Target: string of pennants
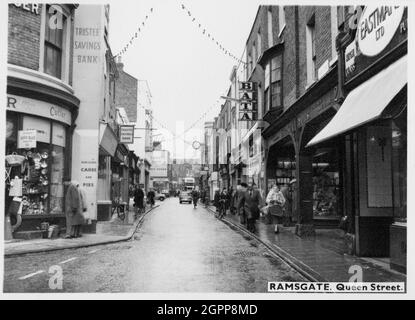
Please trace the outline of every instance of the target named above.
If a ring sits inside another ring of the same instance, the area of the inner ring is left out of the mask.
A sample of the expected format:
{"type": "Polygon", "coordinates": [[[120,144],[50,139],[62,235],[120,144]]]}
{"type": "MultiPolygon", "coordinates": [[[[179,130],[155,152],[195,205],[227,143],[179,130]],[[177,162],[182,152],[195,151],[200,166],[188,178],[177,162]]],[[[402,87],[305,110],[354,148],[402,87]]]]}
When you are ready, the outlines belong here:
{"type": "MultiPolygon", "coordinates": [[[[155,122],[161,127],[170,133],[174,138],[165,140],[165,142],[167,141],[179,139],[183,140],[186,144],[191,145],[192,145],[192,142],[186,141],[185,139],[181,138],[182,135],[179,136],[174,133],[168,128],[160,121],[156,118],[154,117],[152,113],[147,113],[147,109],[143,106],[140,104],[138,104],[139,107],[145,111],[147,115],[149,115],[151,119],[155,122]]],[[[125,88],[128,94],[134,94],[127,88],[125,88]]]]}
{"type": "Polygon", "coordinates": [[[202,115],[197,119],[186,129],[179,135],[176,136],[172,139],[166,140],[168,141],[183,137],[185,134],[191,130],[196,127],[197,124],[203,120],[204,120],[211,110],[218,107],[218,103],[220,103],[220,100],[218,99],[215,104],[206,109],[206,111],[202,113],[202,115]]]}
{"type": "Polygon", "coordinates": [[[212,41],[218,48],[220,50],[226,55],[230,57],[235,60],[235,61],[244,65],[247,63],[240,59],[236,56],[224,46],[223,46],[221,42],[216,39],[215,38],[208,30],[205,26],[200,23],[192,14],[190,10],[183,4],[181,4],[181,8],[183,11],[191,20],[198,27],[202,34],[212,41]]]}
{"type": "Polygon", "coordinates": [[[146,14],[144,21],[141,22],[138,26],[136,30],[133,34],[129,41],[115,56],[115,57],[124,55],[133,44],[143,30],[146,24],[146,22],[153,13],[154,12],[154,8],[150,8],[150,10],[148,14],[146,14]]]}
{"type": "MultiPolygon", "coordinates": [[[[145,113],[148,114],[153,121],[154,121],[161,127],[170,133],[175,138],[171,140],[175,140],[181,137],[178,136],[174,133],[161,122],[155,118],[152,114],[152,113],[145,113]]],[[[186,141],[185,139],[181,138],[182,141],[189,145],[192,145],[192,142],[186,141]]],[[[147,109],[144,107],[140,105],[141,108],[145,110],[145,112],[147,112],[147,109]]],[[[170,140],[165,140],[165,142],[168,141],[170,140]]]]}

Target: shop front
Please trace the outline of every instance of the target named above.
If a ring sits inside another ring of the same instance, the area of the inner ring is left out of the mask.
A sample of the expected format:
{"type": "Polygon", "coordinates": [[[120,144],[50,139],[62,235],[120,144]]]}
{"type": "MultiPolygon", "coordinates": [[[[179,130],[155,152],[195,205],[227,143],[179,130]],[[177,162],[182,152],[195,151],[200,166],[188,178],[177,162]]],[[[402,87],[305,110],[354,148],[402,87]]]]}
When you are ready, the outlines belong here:
{"type": "Polygon", "coordinates": [[[111,165],[112,178],[111,191],[111,198],[113,202],[121,206],[126,210],[128,209],[129,201],[129,176],[128,155],[129,151],[127,147],[123,144],[118,144],[118,146],[115,155],[112,160],[111,165]]]}
{"type": "Polygon", "coordinates": [[[134,151],[129,151],[128,158],[128,163],[129,177],[128,175],[129,183],[128,181],[129,187],[129,192],[130,198],[133,197],[134,191],[135,186],[139,185],[140,178],[140,174],[141,172],[139,166],[139,157],[135,155],[134,151]]]}
{"type": "MultiPolygon", "coordinates": [[[[5,211],[10,214],[11,224],[13,225],[14,237],[26,236],[32,231],[40,229],[42,222],[59,225],[63,229],[65,225],[65,181],[70,180],[71,143],[72,135],[71,128],[75,112],[61,105],[21,95],[7,94],[6,126],[6,166],[5,211]],[[13,203],[18,200],[21,204],[17,213],[13,208],[13,203]]],[[[15,91],[11,87],[8,91],[15,91]]]]}
{"type": "MultiPolygon", "coordinates": [[[[363,24],[358,28],[355,39],[347,35],[340,39],[341,47],[339,60],[342,64],[339,92],[348,92],[340,108],[328,124],[307,144],[313,148],[322,148],[322,145],[343,143],[344,149],[343,177],[339,177],[347,191],[347,196],[343,200],[343,209],[347,215],[350,251],[360,256],[380,257],[388,260],[392,268],[402,271],[406,271],[406,224],[407,144],[407,50],[406,7],[394,7],[387,19],[378,26],[386,36],[378,40],[370,31],[364,38],[363,24]]],[[[368,7],[362,12],[361,21],[365,20],[371,13],[384,7],[368,7]]]]}
{"type": "Polygon", "coordinates": [[[407,110],[406,90],[407,82],[407,58],[404,56],[350,92],[336,115],[326,127],[315,137],[310,141],[310,145],[321,144],[328,140],[342,135],[349,145],[349,150],[346,159],[353,163],[349,165],[352,177],[354,177],[350,210],[350,217],[355,237],[353,245],[357,256],[388,257],[404,251],[406,247],[406,235],[401,235],[402,230],[406,231],[406,148],[407,130],[406,124],[407,110]],[[397,240],[399,244],[391,242],[395,230],[397,240]],[[379,87],[384,87],[384,90],[379,91],[379,87]]]}
{"type": "Polygon", "coordinates": [[[265,195],[273,185],[286,189],[290,196],[290,203],[292,215],[291,220],[292,226],[295,226],[295,233],[301,237],[314,236],[316,228],[338,228],[343,213],[342,206],[342,199],[344,191],[342,184],[342,162],[341,157],[342,143],[334,143],[316,148],[306,146],[308,142],[313,137],[327,124],[336,112],[338,105],[336,101],[337,67],[335,63],[323,77],[301,96],[290,107],[277,116],[268,113],[265,118],[269,119],[270,125],[262,131],[262,135],[266,142],[263,163],[265,175],[265,195]]]}
{"type": "Polygon", "coordinates": [[[111,217],[112,199],[113,190],[112,186],[113,182],[112,171],[113,165],[112,163],[116,153],[118,142],[118,138],[109,125],[105,124],[100,124],[99,135],[99,150],[98,173],[98,183],[95,190],[97,202],[97,221],[108,221],[111,217]]]}

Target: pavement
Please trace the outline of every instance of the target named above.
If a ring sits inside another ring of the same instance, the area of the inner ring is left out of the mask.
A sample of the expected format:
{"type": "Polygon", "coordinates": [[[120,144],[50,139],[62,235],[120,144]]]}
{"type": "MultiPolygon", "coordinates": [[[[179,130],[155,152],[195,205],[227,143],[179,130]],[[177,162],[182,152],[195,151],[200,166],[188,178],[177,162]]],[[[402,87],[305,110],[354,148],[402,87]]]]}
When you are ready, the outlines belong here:
{"type": "MultiPolygon", "coordinates": [[[[330,282],[348,282],[355,272],[356,268],[362,270],[363,282],[406,282],[406,275],[400,273],[392,270],[381,264],[376,262],[376,259],[367,259],[349,255],[344,253],[342,237],[335,230],[317,229],[315,237],[307,238],[301,238],[295,235],[293,228],[285,228],[281,227],[279,233],[275,235],[274,228],[275,224],[267,225],[262,217],[256,222],[257,230],[255,234],[247,231],[244,225],[240,224],[239,220],[239,216],[228,213],[223,220],[232,227],[251,236],[260,241],[266,246],[309,280],[311,281],[330,282]]],[[[213,214],[216,210],[211,206],[209,209],[213,214]]]]}
{"type": "Polygon", "coordinates": [[[232,230],[226,225],[217,219],[200,205],[195,210],[191,204],[179,204],[179,199],[174,197],[161,202],[160,206],[144,217],[144,221],[136,231],[131,240],[87,248],[81,248],[7,257],[4,260],[4,292],[115,292],[173,293],[250,292],[258,292],[267,293],[268,281],[307,281],[303,276],[253,238],[232,230]]]}
{"type": "Polygon", "coordinates": [[[62,237],[54,239],[44,239],[22,240],[17,239],[4,242],[4,256],[7,257],[26,254],[78,248],[87,247],[113,243],[130,240],[138,226],[142,223],[144,217],[158,205],[153,208],[147,207],[146,211],[135,219],[130,214],[125,221],[118,220],[118,218],[111,221],[101,222],[97,222],[97,233],[93,234],[84,233],[81,238],[71,239],[66,239],[62,237]],[[126,220],[130,217],[129,221],[126,220]]]}

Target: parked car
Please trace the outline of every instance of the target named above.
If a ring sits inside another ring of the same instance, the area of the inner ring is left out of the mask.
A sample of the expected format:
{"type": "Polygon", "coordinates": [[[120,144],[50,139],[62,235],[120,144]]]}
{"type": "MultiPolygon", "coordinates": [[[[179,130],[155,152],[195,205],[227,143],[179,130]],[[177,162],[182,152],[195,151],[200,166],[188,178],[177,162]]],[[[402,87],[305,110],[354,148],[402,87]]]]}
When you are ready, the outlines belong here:
{"type": "Polygon", "coordinates": [[[179,196],[179,200],[180,204],[184,202],[187,202],[191,204],[192,202],[192,197],[190,192],[185,191],[181,191],[179,196]]]}
{"type": "Polygon", "coordinates": [[[163,189],[161,193],[167,198],[168,197],[170,197],[170,193],[169,190],[165,189],[164,191],[163,189]]]}
{"type": "Polygon", "coordinates": [[[160,193],[156,193],[155,197],[155,201],[156,200],[164,201],[166,197],[165,196],[164,194],[160,193]]]}

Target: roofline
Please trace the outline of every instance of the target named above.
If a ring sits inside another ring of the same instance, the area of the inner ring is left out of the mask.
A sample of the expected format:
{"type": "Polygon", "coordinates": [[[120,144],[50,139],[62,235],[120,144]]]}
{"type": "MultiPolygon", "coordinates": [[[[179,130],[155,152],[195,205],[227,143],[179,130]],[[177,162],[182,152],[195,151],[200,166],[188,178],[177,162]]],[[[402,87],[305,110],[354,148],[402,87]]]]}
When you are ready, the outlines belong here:
{"type": "Polygon", "coordinates": [[[245,45],[247,45],[250,38],[252,34],[254,26],[259,14],[260,9],[264,6],[264,7],[267,5],[259,5],[257,11],[255,18],[253,22],[249,33],[247,39],[245,43],[245,45]]]}

